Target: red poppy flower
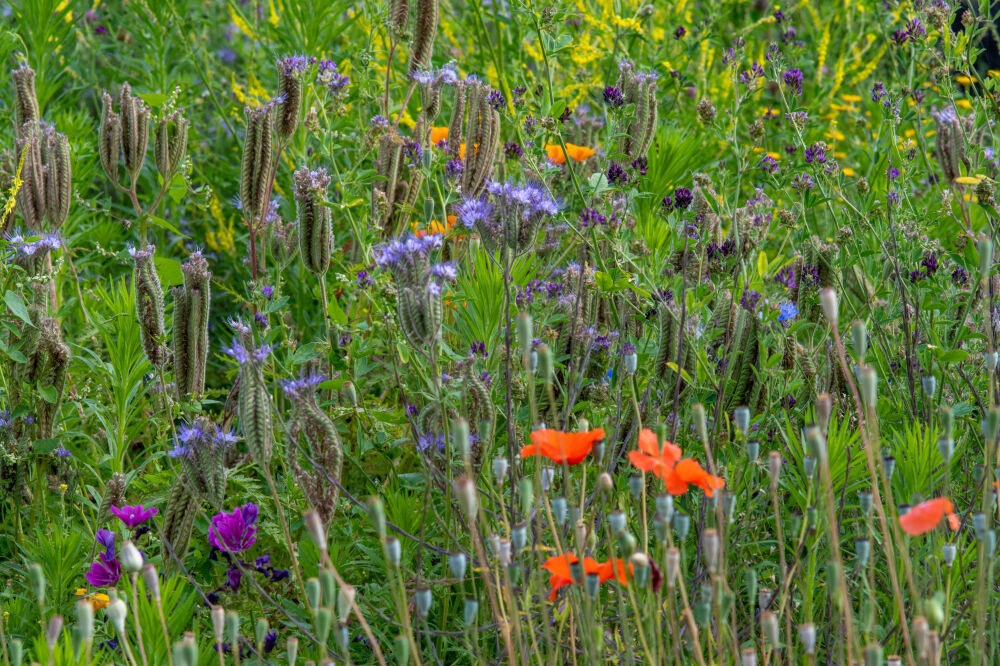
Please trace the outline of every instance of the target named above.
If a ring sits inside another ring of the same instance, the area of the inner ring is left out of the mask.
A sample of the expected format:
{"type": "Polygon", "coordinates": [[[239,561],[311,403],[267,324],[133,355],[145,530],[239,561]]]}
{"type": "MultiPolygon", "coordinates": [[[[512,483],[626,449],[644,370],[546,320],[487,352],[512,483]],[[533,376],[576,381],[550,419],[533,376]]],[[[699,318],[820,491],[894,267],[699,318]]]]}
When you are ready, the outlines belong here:
{"type": "Polygon", "coordinates": [[[522,448],[520,455],[524,458],[531,456],[544,456],[556,463],[565,463],[569,465],[576,465],[583,461],[593,448],[594,444],[605,437],[605,432],[601,427],[587,432],[569,433],[547,429],[532,431],[531,436],[532,444],[522,448]]]}
{"type": "Polygon", "coordinates": [[[673,495],[685,494],[691,484],[702,488],[709,497],[713,497],[714,491],[724,487],[724,480],[705,471],[698,462],[690,458],[681,459],[681,449],[669,441],[665,441],[661,451],[656,436],[651,429],[642,429],[638,439],[638,450],[629,452],[629,459],[635,467],[645,472],[650,472],[663,480],[667,491],[673,495]]]}
{"type": "Polygon", "coordinates": [[[911,536],[918,536],[930,531],[936,527],[947,514],[949,528],[954,531],[960,528],[960,522],[958,516],[954,512],[954,507],[951,501],[946,496],[925,501],[911,508],[906,514],[899,517],[899,522],[904,531],[911,536]]]}
{"type": "MultiPolygon", "coordinates": [[[[553,602],[556,598],[558,589],[573,583],[570,565],[579,561],[578,557],[571,553],[550,557],[541,567],[550,572],[551,591],[548,599],[553,602]]],[[[623,559],[609,560],[603,563],[588,557],[583,560],[584,575],[596,573],[599,577],[599,582],[603,583],[614,578],[621,584],[626,584],[633,567],[629,564],[627,570],[623,559]]]]}

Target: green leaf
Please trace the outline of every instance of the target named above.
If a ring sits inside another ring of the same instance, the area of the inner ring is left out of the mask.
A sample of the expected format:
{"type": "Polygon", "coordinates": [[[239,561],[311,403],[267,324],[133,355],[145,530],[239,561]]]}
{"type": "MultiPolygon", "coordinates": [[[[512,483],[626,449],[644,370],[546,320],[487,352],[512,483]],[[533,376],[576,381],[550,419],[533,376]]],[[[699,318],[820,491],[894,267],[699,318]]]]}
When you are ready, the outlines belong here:
{"type": "Polygon", "coordinates": [[[348,322],[347,317],[342,308],[340,306],[335,296],[329,300],[328,307],[328,314],[335,323],[342,325],[346,325],[348,322]]]}
{"type": "Polygon", "coordinates": [[[763,280],[765,278],[768,268],[768,260],[766,255],[763,251],[758,255],[757,265],[757,269],[759,277],[763,280]]]}
{"type": "Polygon", "coordinates": [[[937,356],[937,360],[942,363],[953,363],[965,361],[970,356],[969,352],[962,350],[949,350],[951,351],[944,352],[937,356]]]}
{"type": "Polygon", "coordinates": [[[38,390],[39,394],[44,400],[50,404],[56,404],[59,398],[58,392],[54,386],[43,386],[39,385],[38,390]]]}
{"type": "Polygon", "coordinates": [[[13,291],[7,290],[4,297],[5,302],[9,310],[17,317],[30,326],[33,326],[29,313],[21,297],[13,291]]]}
{"type": "Polygon", "coordinates": [[[45,454],[50,453],[58,447],[60,443],[60,440],[57,436],[56,438],[40,439],[34,441],[33,447],[35,454],[45,454]]]}
{"type": "Polygon", "coordinates": [[[310,342],[296,349],[292,357],[292,364],[299,365],[319,355],[320,342],[310,342]]]}
{"type": "Polygon", "coordinates": [[[166,287],[183,284],[183,275],[181,269],[181,263],[177,260],[169,257],[161,256],[155,256],[154,261],[161,284],[166,287]]]}
{"type": "Polygon", "coordinates": [[[190,237],[182,233],[173,225],[169,222],[161,218],[154,216],[148,216],[149,221],[155,225],[168,230],[184,238],[188,238],[190,237]]]}
{"type": "Polygon", "coordinates": [[[135,94],[152,107],[157,107],[161,106],[169,99],[168,95],[157,93],[137,93],[135,94]]]}

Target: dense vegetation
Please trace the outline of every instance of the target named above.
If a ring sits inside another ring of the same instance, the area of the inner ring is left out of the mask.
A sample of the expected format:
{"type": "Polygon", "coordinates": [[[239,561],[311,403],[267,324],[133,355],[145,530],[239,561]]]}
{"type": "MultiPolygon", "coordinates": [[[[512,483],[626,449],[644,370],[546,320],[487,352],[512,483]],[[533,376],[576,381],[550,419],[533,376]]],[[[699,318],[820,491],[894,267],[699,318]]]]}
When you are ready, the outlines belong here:
{"type": "Polygon", "coordinates": [[[388,0],[170,0],[15,0],[0,7],[0,54],[10,74],[0,90],[0,411],[0,659],[6,664],[473,663],[582,664],[997,663],[1000,657],[996,563],[1000,425],[1000,277],[996,257],[1000,72],[989,69],[997,36],[989,8],[937,0],[637,3],[630,0],[388,0]]]}

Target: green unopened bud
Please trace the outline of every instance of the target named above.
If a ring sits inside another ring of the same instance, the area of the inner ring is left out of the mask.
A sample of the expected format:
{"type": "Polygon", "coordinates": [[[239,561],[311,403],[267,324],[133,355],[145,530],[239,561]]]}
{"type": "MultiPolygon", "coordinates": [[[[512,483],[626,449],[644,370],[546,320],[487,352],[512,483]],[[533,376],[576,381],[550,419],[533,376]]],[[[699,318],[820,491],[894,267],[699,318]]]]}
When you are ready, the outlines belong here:
{"type": "Polygon", "coordinates": [[[350,407],[355,408],[358,406],[358,401],[356,387],[352,382],[346,381],[342,386],[342,394],[344,402],[350,407]]]}
{"type": "Polygon", "coordinates": [[[425,220],[430,220],[434,218],[435,206],[434,198],[426,197],[423,203],[423,215],[425,220]]]}
{"type": "Polygon", "coordinates": [[[644,487],[643,476],[638,474],[629,475],[629,490],[630,494],[633,498],[637,498],[641,496],[644,487]]]}
{"type": "Polygon", "coordinates": [[[53,650],[58,640],[63,628],[63,618],[59,615],[55,615],[50,618],[46,629],[45,636],[46,643],[50,651],[53,650]]]}
{"type": "Polygon", "coordinates": [[[706,567],[710,574],[714,574],[716,572],[718,565],[720,540],[718,530],[710,528],[703,531],[701,540],[702,550],[704,555],[706,567]]]}
{"type": "Polygon", "coordinates": [[[865,322],[860,320],[855,320],[852,324],[852,345],[855,358],[859,364],[864,365],[866,353],[868,346],[867,330],[865,322]]]}
{"type": "Polygon", "coordinates": [[[950,460],[954,452],[954,440],[950,437],[940,437],[937,443],[939,452],[942,458],[943,462],[947,464],[950,460]]]}
{"type": "Polygon", "coordinates": [[[319,579],[315,577],[310,577],[305,582],[306,601],[310,609],[315,609],[320,606],[322,597],[321,591],[321,587],[319,579]]]}
{"type": "Polygon", "coordinates": [[[405,665],[410,663],[410,644],[406,636],[401,634],[393,638],[394,652],[397,664],[405,665]]]}
{"type": "Polygon", "coordinates": [[[924,392],[928,397],[932,399],[936,391],[936,377],[933,375],[926,375],[921,378],[921,385],[924,392]]]}
{"type": "Polygon", "coordinates": [[[430,611],[433,599],[429,588],[424,587],[416,590],[414,597],[415,604],[418,615],[421,619],[425,619],[430,611]]]}
{"type": "Polygon", "coordinates": [[[448,563],[452,576],[457,579],[463,579],[465,576],[468,560],[465,554],[460,552],[458,553],[451,553],[448,557],[448,563]]]}
{"type": "Polygon", "coordinates": [[[346,621],[353,608],[356,591],[356,587],[349,585],[344,585],[338,590],[337,607],[338,621],[342,623],[346,621]]]}
{"type": "Polygon", "coordinates": [[[602,472],[597,479],[597,487],[599,491],[607,495],[614,491],[614,481],[610,474],[606,472],[602,472]]]}
{"type": "Polygon", "coordinates": [[[521,510],[523,515],[530,515],[534,502],[534,488],[533,479],[525,477],[520,480],[520,488],[521,510]]]}
{"type": "Polygon", "coordinates": [[[289,666],[295,666],[299,644],[299,639],[296,637],[289,637],[286,642],[286,653],[289,666]]]}
{"type": "Polygon", "coordinates": [[[131,541],[126,541],[121,547],[119,553],[119,558],[122,566],[126,572],[132,573],[136,573],[141,570],[143,563],[142,555],[136,547],[131,541]]]}
{"type": "Polygon", "coordinates": [[[321,605],[330,608],[334,606],[337,587],[335,577],[332,570],[323,567],[319,571],[319,579],[321,591],[321,605]]]}
{"type": "Polygon", "coordinates": [[[872,367],[863,367],[858,370],[858,378],[859,390],[866,409],[874,410],[877,399],[877,373],[872,367]]]}
{"type": "Polygon", "coordinates": [[[385,543],[385,549],[387,561],[392,567],[399,567],[401,560],[401,545],[398,539],[394,537],[388,537],[385,543]]]}
{"type": "Polygon", "coordinates": [[[706,412],[703,404],[697,403],[693,406],[692,411],[695,428],[698,435],[702,442],[706,442],[708,441],[706,412]]]}
{"type": "Polygon", "coordinates": [[[106,614],[112,624],[119,633],[124,633],[125,629],[125,622],[127,614],[127,607],[124,601],[120,599],[112,599],[106,608],[106,614]]]}
{"type": "Polygon", "coordinates": [[[240,617],[238,612],[234,610],[226,611],[225,618],[226,633],[228,642],[234,652],[240,650],[240,617]]]}
{"type": "Polygon", "coordinates": [[[33,594],[39,604],[44,604],[46,596],[46,580],[43,568],[39,563],[35,562],[30,564],[28,568],[28,574],[33,594]]]}
{"type": "Polygon", "coordinates": [[[327,608],[321,608],[317,610],[315,617],[315,623],[316,635],[321,645],[325,645],[327,643],[333,622],[333,614],[331,610],[327,608]]]}
{"type": "Polygon", "coordinates": [[[733,415],[734,422],[741,435],[745,435],[749,431],[750,417],[750,412],[748,408],[744,406],[740,406],[735,409],[733,415]]]}
{"type": "Polygon", "coordinates": [[[833,328],[836,329],[838,324],[838,297],[836,291],[830,287],[826,287],[820,291],[820,303],[824,316],[833,328]]]}
{"type": "Polygon", "coordinates": [[[993,261],[993,252],[992,241],[987,238],[983,238],[977,243],[977,247],[979,258],[979,278],[981,282],[987,279],[991,270],[993,261]]]}
{"type": "MultiPolygon", "coordinates": [[[[479,604],[477,600],[473,598],[466,598],[464,603],[463,612],[463,622],[466,627],[470,627],[475,621],[478,612],[479,604]]],[[[407,662],[399,662],[403,664],[407,662]]]]}
{"type": "Polygon", "coordinates": [[[516,321],[516,327],[519,345],[523,355],[527,357],[530,350],[533,337],[533,323],[531,315],[524,312],[518,314],[516,321]]]}
{"type": "Polygon", "coordinates": [[[151,564],[147,564],[142,569],[142,575],[146,590],[154,601],[160,601],[161,595],[158,574],[155,566],[151,564]]]}
{"type": "Polygon", "coordinates": [[[373,496],[368,499],[368,508],[369,516],[376,529],[376,533],[380,539],[384,539],[386,535],[386,520],[383,503],[379,497],[373,496]]]}
{"type": "Polygon", "coordinates": [[[471,446],[470,431],[468,421],[463,418],[456,418],[451,422],[453,443],[456,449],[464,461],[468,461],[471,454],[471,446]]]}

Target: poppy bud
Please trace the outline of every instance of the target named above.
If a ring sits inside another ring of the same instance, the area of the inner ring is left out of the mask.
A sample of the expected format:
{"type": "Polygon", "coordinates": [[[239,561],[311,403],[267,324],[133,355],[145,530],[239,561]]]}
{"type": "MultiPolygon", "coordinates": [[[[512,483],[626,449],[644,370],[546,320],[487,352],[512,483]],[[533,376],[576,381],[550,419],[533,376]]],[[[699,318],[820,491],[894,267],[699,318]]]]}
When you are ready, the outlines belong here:
{"type": "Polygon", "coordinates": [[[143,566],[143,556],[131,541],[127,541],[120,547],[119,558],[122,566],[128,573],[137,573],[143,566]]]}
{"type": "Polygon", "coordinates": [[[509,466],[507,458],[503,457],[495,457],[493,460],[492,466],[495,484],[499,487],[503,485],[507,472],[509,466]]]}
{"type": "Polygon", "coordinates": [[[20,666],[23,660],[24,652],[23,643],[21,639],[13,638],[9,640],[8,648],[10,649],[11,661],[14,666],[20,666]]]}
{"type": "Polygon", "coordinates": [[[815,473],[817,462],[816,458],[810,454],[803,457],[803,470],[804,474],[807,479],[813,479],[815,473]]]}
{"type": "Polygon", "coordinates": [[[342,387],[342,396],[345,403],[352,408],[356,408],[358,404],[357,394],[355,385],[349,381],[345,381],[342,387]]]}
{"type": "Polygon", "coordinates": [[[972,514],[972,521],[977,540],[982,540],[987,528],[987,518],[986,514],[980,511],[977,511],[972,514]]]}
{"type": "Polygon", "coordinates": [[[344,585],[339,589],[337,599],[337,609],[338,621],[342,623],[346,621],[353,607],[356,594],[356,590],[354,586],[348,585],[344,585]]]}
{"type": "Polygon", "coordinates": [[[707,569],[712,575],[716,572],[718,565],[719,548],[720,544],[719,535],[716,529],[709,528],[703,531],[702,536],[702,547],[707,569]]]}
{"type": "Polygon", "coordinates": [[[868,341],[865,321],[855,320],[852,324],[852,345],[855,357],[858,363],[863,365],[865,360],[866,353],[868,346],[868,341]]]}
{"type": "Polygon", "coordinates": [[[265,640],[269,627],[268,621],[264,618],[257,619],[255,626],[255,634],[256,644],[260,650],[261,649],[265,640]]]}
{"type": "Polygon", "coordinates": [[[398,539],[394,537],[389,537],[385,543],[386,554],[388,562],[394,567],[398,567],[401,560],[401,545],[398,539]]]}
{"type": "Polygon", "coordinates": [[[779,480],[783,461],[781,455],[778,451],[771,451],[768,456],[768,472],[772,488],[776,488],[779,480]]]}
{"type": "Polygon", "coordinates": [[[625,372],[629,375],[634,375],[637,370],[637,354],[633,352],[625,355],[624,358],[624,366],[625,372]]]}
{"type": "Polygon", "coordinates": [[[602,472],[597,479],[597,489],[603,493],[610,494],[614,489],[614,481],[610,474],[606,472],[602,472]]]}
{"type": "Polygon", "coordinates": [[[318,578],[314,577],[309,577],[305,582],[306,601],[309,608],[314,609],[319,607],[322,599],[320,582],[318,578]]]}
{"type": "Polygon", "coordinates": [[[820,302],[823,313],[825,317],[833,328],[836,329],[838,322],[838,299],[837,294],[831,287],[826,287],[820,291],[820,302]]]}
{"type": "Polygon", "coordinates": [[[617,535],[625,531],[627,524],[627,520],[625,515],[622,511],[614,510],[608,516],[608,521],[613,534],[617,535]]]}
{"type": "Polygon", "coordinates": [[[415,604],[418,614],[421,619],[425,619],[429,613],[432,603],[432,596],[429,588],[424,587],[416,590],[414,598],[415,598],[415,604]]]}
{"type": "Polygon", "coordinates": [[[667,540],[668,530],[668,521],[662,517],[659,513],[655,513],[653,517],[654,535],[658,541],[664,542],[667,540]]]}
{"type": "Polygon", "coordinates": [[[734,422],[741,435],[746,435],[749,430],[750,416],[750,410],[746,407],[742,406],[735,409],[733,415],[734,422]]]}
{"type": "Polygon", "coordinates": [[[666,575],[666,584],[669,590],[673,588],[679,575],[680,567],[680,551],[675,547],[671,547],[667,550],[665,571],[666,575]]]}
{"type": "Polygon", "coordinates": [[[766,640],[773,650],[779,648],[779,628],[777,616],[773,611],[765,611],[761,613],[760,619],[762,632],[766,640]]]}
{"type": "Polygon", "coordinates": [[[39,563],[35,562],[29,565],[28,570],[28,574],[34,596],[37,601],[40,605],[44,604],[46,596],[46,579],[42,567],[39,563]]]}
{"type": "Polygon", "coordinates": [[[926,375],[921,378],[922,389],[929,399],[933,399],[936,389],[936,379],[934,375],[926,375]]]}
{"type": "Polygon", "coordinates": [[[125,632],[125,621],[127,614],[127,605],[120,599],[112,599],[106,608],[106,614],[112,624],[121,635],[125,632]]]}
{"type": "Polygon", "coordinates": [[[690,526],[691,519],[687,514],[675,513],[673,520],[673,526],[679,540],[683,541],[687,536],[690,526]]]}
{"type": "Polygon", "coordinates": [[[954,451],[954,440],[950,437],[940,437],[937,443],[939,452],[945,464],[949,463],[954,451]]]}
{"type": "Polygon", "coordinates": [[[953,436],[954,428],[954,415],[952,409],[949,405],[941,405],[938,410],[938,414],[940,429],[943,437],[951,438],[953,436]]]}
{"type": "Polygon", "coordinates": [[[552,352],[548,345],[542,344],[537,347],[538,359],[538,373],[542,378],[546,385],[551,385],[553,381],[554,369],[553,365],[552,352]]]}
{"type": "Polygon", "coordinates": [[[816,629],[814,623],[804,623],[799,625],[798,630],[800,640],[807,655],[811,655],[815,654],[816,640],[816,629]]]}
{"type": "Polygon", "coordinates": [[[555,497],[550,500],[552,510],[555,523],[561,526],[565,524],[567,515],[567,500],[563,497],[555,497]]]}
{"type": "MultiPolygon", "coordinates": [[[[466,598],[463,607],[463,621],[465,626],[467,627],[471,626],[474,622],[478,613],[479,602],[474,598],[466,598]]],[[[408,663],[406,662],[398,662],[401,663],[408,663]]]]}
{"type": "Polygon", "coordinates": [[[821,393],[816,396],[816,401],[815,405],[817,424],[823,434],[827,433],[832,412],[832,399],[829,393],[821,393]]]}
{"type": "Polygon", "coordinates": [[[521,512],[525,515],[530,515],[534,502],[534,487],[533,480],[527,477],[521,478],[520,486],[521,512]]]}

